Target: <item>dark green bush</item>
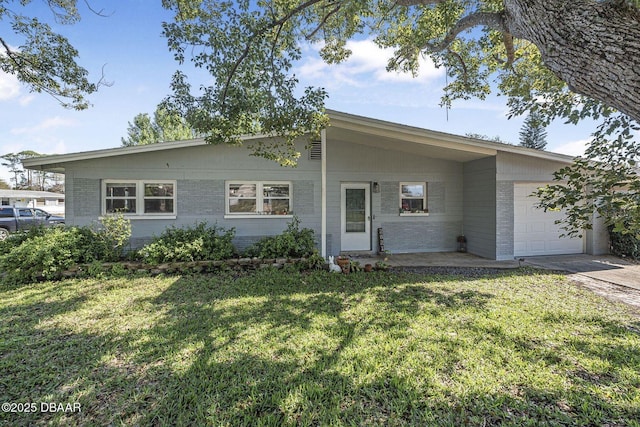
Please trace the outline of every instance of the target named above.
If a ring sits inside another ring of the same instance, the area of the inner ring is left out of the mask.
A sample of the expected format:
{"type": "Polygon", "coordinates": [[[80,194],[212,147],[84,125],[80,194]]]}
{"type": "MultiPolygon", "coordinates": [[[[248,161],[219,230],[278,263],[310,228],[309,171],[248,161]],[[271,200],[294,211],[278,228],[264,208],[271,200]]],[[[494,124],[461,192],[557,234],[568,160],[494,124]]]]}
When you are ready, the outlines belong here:
{"type": "Polygon", "coordinates": [[[0,255],[7,254],[15,248],[21,245],[24,241],[35,237],[44,235],[48,229],[43,226],[37,226],[24,231],[20,231],[15,233],[10,234],[5,240],[0,241],[0,255]]]}
{"type": "Polygon", "coordinates": [[[128,243],[131,232],[129,220],[118,216],[107,219],[103,219],[99,227],[56,227],[50,228],[36,227],[27,231],[13,234],[0,243],[0,272],[4,272],[3,282],[7,284],[20,284],[33,282],[39,279],[56,279],[61,277],[62,272],[77,264],[88,264],[107,261],[116,261],[121,258],[123,246],[128,243]]]}
{"type": "Polygon", "coordinates": [[[636,237],[636,236],[630,233],[624,234],[614,231],[614,226],[609,226],[609,233],[611,244],[611,251],[614,255],[633,258],[634,259],[640,259],[640,242],[636,237]]]}
{"type": "Polygon", "coordinates": [[[0,256],[0,270],[5,273],[3,280],[6,284],[14,285],[33,282],[39,279],[56,279],[61,277],[62,272],[77,264],[88,263],[103,259],[108,250],[93,230],[86,227],[72,227],[66,228],[57,227],[53,228],[44,228],[28,232],[9,239],[13,248],[0,256]]]}
{"type": "Polygon", "coordinates": [[[264,258],[291,258],[310,257],[314,252],[315,248],[314,231],[308,228],[300,229],[300,222],[298,218],[294,217],[285,230],[280,235],[264,237],[245,251],[246,256],[264,258]]]}
{"type": "Polygon", "coordinates": [[[235,229],[226,230],[216,226],[208,227],[206,223],[199,223],[192,227],[182,228],[172,227],[168,228],[158,237],[138,251],[139,257],[144,261],[150,264],[157,264],[167,262],[197,261],[204,260],[220,260],[230,258],[235,252],[232,242],[235,233],[235,229]]]}

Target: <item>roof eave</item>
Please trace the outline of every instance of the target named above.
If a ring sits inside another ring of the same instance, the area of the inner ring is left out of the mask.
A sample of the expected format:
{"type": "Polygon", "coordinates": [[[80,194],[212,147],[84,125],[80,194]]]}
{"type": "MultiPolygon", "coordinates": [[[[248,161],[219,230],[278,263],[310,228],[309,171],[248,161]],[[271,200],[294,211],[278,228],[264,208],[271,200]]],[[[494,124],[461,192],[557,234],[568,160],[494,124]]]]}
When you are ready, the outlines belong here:
{"type": "Polygon", "coordinates": [[[432,145],[457,150],[489,155],[496,155],[499,151],[566,163],[573,163],[573,156],[512,145],[452,134],[415,127],[331,110],[327,110],[330,119],[330,126],[365,132],[377,135],[393,136],[402,135],[403,139],[422,144],[432,145]]]}

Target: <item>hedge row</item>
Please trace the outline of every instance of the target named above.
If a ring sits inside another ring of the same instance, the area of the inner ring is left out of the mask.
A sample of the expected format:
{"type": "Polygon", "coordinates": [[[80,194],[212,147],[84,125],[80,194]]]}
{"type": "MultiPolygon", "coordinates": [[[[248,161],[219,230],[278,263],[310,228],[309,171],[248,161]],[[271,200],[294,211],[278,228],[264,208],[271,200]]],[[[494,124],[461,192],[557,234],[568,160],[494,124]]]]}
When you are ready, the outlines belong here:
{"type": "Polygon", "coordinates": [[[151,273],[180,270],[175,263],[183,263],[187,268],[203,270],[238,266],[252,268],[259,266],[280,266],[293,262],[289,260],[311,259],[312,266],[318,267],[325,262],[317,253],[312,229],[300,228],[299,220],[295,217],[280,235],[263,238],[243,254],[238,253],[232,243],[236,231],[201,223],[185,228],[170,227],[138,251],[131,251],[125,255],[131,232],[130,221],[120,215],[106,217],[102,222],[91,227],[37,228],[24,233],[13,235],[0,243],[0,269],[2,282],[9,285],[23,284],[44,280],[53,280],[79,274],[92,276],[103,274],[106,270],[119,272],[144,271],[151,273]]]}

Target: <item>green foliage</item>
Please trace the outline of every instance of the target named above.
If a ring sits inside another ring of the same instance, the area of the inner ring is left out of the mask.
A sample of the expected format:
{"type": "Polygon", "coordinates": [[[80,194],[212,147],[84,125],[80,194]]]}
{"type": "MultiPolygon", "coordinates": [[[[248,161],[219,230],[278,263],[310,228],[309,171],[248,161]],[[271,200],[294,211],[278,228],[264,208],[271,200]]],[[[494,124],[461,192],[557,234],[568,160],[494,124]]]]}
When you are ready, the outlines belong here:
{"type": "Polygon", "coordinates": [[[535,193],[540,199],[539,206],[545,209],[563,209],[566,213],[566,219],[563,223],[563,227],[570,236],[581,235],[583,229],[592,229],[594,216],[601,216],[606,224],[616,233],[640,236],[640,183],[637,166],[640,159],[640,147],[635,141],[635,133],[640,129],[637,123],[626,116],[619,114],[607,118],[594,135],[584,156],[575,159],[574,163],[555,172],[554,179],[559,183],[541,188],[535,193]]]}
{"type": "Polygon", "coordinates": [[[175,141],[195,138],[196,134],[189,126],[182,117],[175,113],[170,113],[159,105],[155,111],[153,121],[147,113],[139,114],[134,117],[133,123],[130,122],[127,130],[128,138],[121,138],[122,145],[127,146],[144,145],[167,141],[175,141]]]}
{"type": "Polygon", "coordinates": [[[15,233],[10,234],[6,239],[0,242],[0,256],[6,254],[10,252],[15,248],[21,245],[25,241],[36,237],[41,236],[47,233],[47,228],[43,226],[39,226],[37,227],[33,227],[26,230],[19,231],[15,233]]]}
{"type": "Polygon", "coordinates": [[[102,259],[105,261],[116,261],[122,258],[123,251],[128,244],[131,236],[131,224],[129,219],[124,217],[123,214],[117,214],[104,216],[100,220],[100,224],[95,232],[95,236],[104,247],[104,255],[102,259]]]}
{"type": "MultiPolygon", "coordinates": [[[[4,29],[10,28],[20,47],[15,50],[0,37],[0,71],[13,75],[33,92],[46,93],[54,97],[63,107],[83,110],[90,106],[86,96],[97,91],[102,82],[92,83],[87,79],[88,71],[76,63],[79,53],[64,36],[54,30],[46,22],[46,15],[39,18],[26,16],[16,12],[20,6],[26,5],[30,1],[23,1],[18,5],[6,6],[11,1],[4,0],[0,2],[0,21],[5,21],[4,29]]],[[[77,0],[57,0],[48,2],[52,17],[55,21],[57,30],[62,25],[74,24],[81,19],[77,7],[77,0]]]]}
{"type": "Polygon", "coordinates": [[[294,166],[300,154],[296,149],[294,141],[310,132],[317,134],[326,124],[323,104],[327,93],[321,88],[296,89],[297,80],[291,71],[294,62],[301,58],[301,49],[298,42],[302,35],[297,25],[307,20],[305,8],[293,2],[277,0],[273,2],[188,2],[177,0],[164,0],[163,5],[175,13],[174,22],[162,24],[170,47],[179,62],[184,62],[189,55],[194,66],[206,69],[211,74],[214,85],[201,88],[196,96],[187,77],[183,72],[175,72],[172,82],[173,95],[166,99],[165,105],[169,111],[179,113],[200,134],[207,135],[207,142],[214,143],[242,144],[241,135],[276,135],[282,138],[277,141],[263,139],[251,147],[252,154],[274,160],[285,166],[294,166]],[[199,46],[196,52],[190,46],[199,46]]]}
{"type": "Polygon", "coordinates": [[[0,165],[7,167],[13,176],[9,179],[14,182],[14,188],[19,189],[25,189],[44,190],[46,186],[46,181],[48,177],[46,172],[40,171],[26,171],[23,169],[22,162],[27,159],[43,156],[43,154],[30,150],[25,150],[15,153],[8,153],[0,156],[0,159],[5,160],[0,165]]]}
{"type": "Polygon", "coordinates": [[[77,264],[84,263],[90,263],[104,258],[108,251],[103,242],[96,238],[96,233],[88,227],[71,227],[67,228],[55,227],[38,229],[14,238],[7,239],[11,245],[11,250],[5,251],[0,257],[0,271],[5,272],[3,282],[14,285],[34,282],[41,279],[57,279],[61,277],[62,272],[77,264]]]}
{"type": "Polygon", "coordinates": [[[313,250],[315,251],[307,258],[306,262],[302,264],[303,269],[310,270],[327,270],[327,263],[325,259],[319,254],[317,250],[313,250]]]}
{"type": "Polygon", "coordinates": [[[158,237],[137,252],[143,261],[152,264],[168,262],[211,260],[221,260],[230,258],[235,252],[232,242],[235,233],[235,229],[226,230],[216,226],[209,227],[203,222],[191,227],[183,228],[171,227],[167,229],[158,237]]]}
{"type": "Polygon", "coordinates": [[[502,139],[499,135],[493,136],[495,137],[490,137],[487,135],[475,133],[466,133],[465,136],[470,138],[479,139],[487,141],[499,143],[504,144],[510,144],[509,142],[502,140],[502,139]]]}
{"type": "Polygon", "coordinates": [[[615,231],[613,226],[608,227],[611,246],[611,252],[615,255],[623,257],[629,257],[636,260],[640,259],[640,240],[637,236],[627,233],[615,231]]]}
{"type": "Polygon", "coordinates": [[[520,138],[520,145],[526,147],[540,150],[544,150],[547,144],[546,139],[547,133],[544,126],[542,125],[542,121],[538,112],[533,112],[528,115],[524,122],[519,134],[520,138]]]}
{"type": "Polygon", "coordinates": [[[31,402],[79,402],[83,412],[0,413],[1,424],[16,427],[55,425],[298,426],[477,426],[615,426],[638,427],[640,392],[640,338],[636,312],[626,305],[611,302],[557,274],[518,269],[496,273],[412,274],[401,272],[350,275],[267,269],[245,274],[234,272],[202,276],[89,279],[40,284],[36,292],[31,288],[7,289],[0,286],[2,393],[4,401],[20,402],[28,391],[31,402]]]}
{"type": "Polygon", "coordinates": [[[294,216],[291,222],[287,224],[287,229],[283,231],[280,235],[264,237],[245,251],[247,256],[263,258],[293,258],[308,257],[314,254],[315,246],[314,233],[312,229],[306,228],[300,228],[300,219],[294,216]]]}
{"type": "Polygon", "coordinates": [[[4,281],[9,284],[29,283],[41,279],[58,279],[63,271],[77,264],[91,264],[88,270],[89,275],[98,275],[103,273],[100,263],[107,261],[116,261],[121,259],[123,249],[128,243],[131,232],[130,222],[121,215],[115,215],[102,218],[100,227],[35,227],[23,232],[13,234],[0,243],[0,270],[6,273],[4,281]]]}

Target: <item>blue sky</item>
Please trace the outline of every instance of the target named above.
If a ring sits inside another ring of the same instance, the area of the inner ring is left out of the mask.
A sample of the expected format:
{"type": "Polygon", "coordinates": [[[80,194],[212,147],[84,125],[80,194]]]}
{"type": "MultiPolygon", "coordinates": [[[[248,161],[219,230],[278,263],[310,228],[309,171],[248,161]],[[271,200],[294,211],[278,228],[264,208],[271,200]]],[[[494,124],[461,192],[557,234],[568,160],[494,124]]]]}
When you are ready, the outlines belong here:
{"type": "MultiPolygon", "coordinates": [[[[0,125],[0,154],[29,150],[50,154],[58,154],[118,147],[130,121],[139,113],[153,113],[157,105],[168,93],[172,74],[178,67],[161,34],[161,24],[172,16],[161,8],[160,1],[139,0],[119,1],[96,0],[91,2],[94,9],[103,10],[107,17],[100,17],[88,11],[80,1],[82,21],[72,26],[55,26],[79,49],[81,65],[88,69],[93,81],[99,80],[104,68],[105,79],[114,84],[110,87],[103,87],[89,98],[94,106],[84,112],[65,110],[49,95],[30,93],[11,76],[0,73],[0,109],[3,119],[0,125]]],[[[349,44],[354,53],[349,62],[336,66],[328,66],[318,58],[314,47],[308,47],[304,58],[294,71],[303,85],[324,86],[329,92],[327,108],[455,134],[475,133],[498,137],[516,145],[523,118],[507,120],[505,98],[493,96],[484,101],[476,100],[458,102],[448,111],[438,106],[445,81],[444,70],[435,68],[425,60],[418,78],[385,72],[386,60],[390,54],[379,49],[369,40],[361,40],[349,44]]],[[[583,124],[579,127],[557,123],[547,129],[548,150],[575,155],[580,154],[592,130],[583,124]]],[[[51,16],[45,2],[34,2],[30,7],[39,18],[51,16]]],[[[0,35],[15,47],[20,42],[12,39],[6,22],[0,22],[0,35]]],[[[193,79],[191,83],[206,83],[207,76],[200,75],[201,81],[193,79]]],[[[9,178],[5,168],[0,168],[0,178],[9,178]]]]}

